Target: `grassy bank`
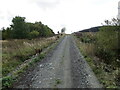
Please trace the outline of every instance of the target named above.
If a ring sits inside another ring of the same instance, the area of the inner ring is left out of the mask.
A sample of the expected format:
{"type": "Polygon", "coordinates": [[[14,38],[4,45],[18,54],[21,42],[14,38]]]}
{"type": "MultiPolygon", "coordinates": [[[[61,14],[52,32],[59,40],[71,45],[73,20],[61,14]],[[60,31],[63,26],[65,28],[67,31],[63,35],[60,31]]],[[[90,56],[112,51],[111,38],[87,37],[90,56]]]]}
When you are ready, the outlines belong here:
{"type": "Polygon", "coordinates": [[[23,63],[25,60],[30,58],[37,53],[43,52],[41,51],[52,43],[56,41],[54,40],[58,39],[56,37],[52,37],[50,38],[40,38],[29,40],[25,39],[21,40],[7,40],[2,42],[2,72],[3,76],[5,76],[13,70],[19,65],[23,63]]]}
{"type": "MultiPolygon", "coordinates": [[[[107,59],[98,57],[98,56],[95,54],[99,52],[97,48],[95,47],[97,47],[96,40],[96,36],[98,32],[97,33],[85,32],[81,34],[78,35],[80,36],[75,35],[74,37],[78,47],[79,47],[80,50],[86,60],[91,67],[93,71],[96,75],[101,84],[106,88],[118,88],[119,86],[120,81],[119,83],[119,81],[120,77],[119,79],[120,70],[119,66],[118,66],[114,64],[110,64],[109,62],[109,64],[103,61],[107,60],[107,59]]],[[[112,62],[115,60],[112,58],[108,60],[110,60],[112,62]]],[[[102,52],[99,54],[104,55],[104,53],[102,52]]],[[[105,58],[109,58],[108,56],[105,58]]]]}
{"type": "MultiPolygon", "coordinates": [[[[24,61],[22,58],[22,62],[21,59],[17,59],[20,60],[20,63],[16,64],[15,65],[17,66],[10,71],[9,72],[9,73],[3,76],[2,81],[2,87],[5,88],[10,87],[12,86],[14,82],[18,81],[18,80],[24,72],[30,68],[34,68],[37,62],[38,62],[44,58],[50,50],[56,46],[62,39],[64,36],[61,36],[59,39],[58,36],[55,36],[56,37],[45,38],[30,40],[31,41],[27,40],[19,40],[18,42],[22,41],[21,42],[24,43],[23,41],[25,41],[28,43],[28,42],[34,45],[29,45],[33,51],[27,53],[31,54],[29,55],[29,59],[27,55],[25,59],[24,57],[24,61]]],[[[13,64],[18,62],[11,63],[13,62],[8,61],[11,62],[8,64],[13,64]]],[[[5,41],[3,42],[7,42],[9,41],[5,41]]],[[[19,50],[21,50],[20,47],[19,50]]],[[[22,44],[21,45],[22,47],[22,44]]],[[[6,69],[7,71],[7,68],[6,69]]]]}

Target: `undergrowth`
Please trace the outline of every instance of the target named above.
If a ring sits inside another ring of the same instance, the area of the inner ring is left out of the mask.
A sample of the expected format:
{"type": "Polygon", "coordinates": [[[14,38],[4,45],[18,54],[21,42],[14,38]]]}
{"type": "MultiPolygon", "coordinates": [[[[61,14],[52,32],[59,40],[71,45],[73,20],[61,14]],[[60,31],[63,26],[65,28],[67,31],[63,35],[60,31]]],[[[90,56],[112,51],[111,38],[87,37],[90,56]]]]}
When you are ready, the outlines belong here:
{"type": "Polygon", "coordinates": [[[15,46],[14,44],[13,42],[15,42],[15,41],[11,42],[9,41],[8,41],[2,44],[4,44],[4,45],[2,49],[3,49],[3,58],[2,63],[3,61],[2,69],[3,75],[1,79],[2,81],[2,86],[3,88],[7,88],[11,86],[22,73],[26,71],[27,68],[35,65],[35,63],[41,60],[45,57],[46,54],[42,52],[43,49],[47,47],[52,43],[54,43],[57,38],[55,37],[53,37],[51,38],[36,39],[32,40],[17,40],[15,46]],[[18,66],[22,65],[20,69],[14,72],[11,71],[14,71],[18,66]],[[32,57],[32,56],[37,53],[37,56],[33,58],[32,57]],[[24,43],[25,42],[31,45],[23,45],[24,43]],[[18,52],[22,53],[20,52],[23,51],[23,53],[22,54],[16,53],[18,52]],[[29,60],[29,63],[26,63],[26,60],[29,60]],[[12,43],[14,45],[14,46],[11,46],[12,43]],[[20,55],[22,57],[17,57],[20,55]],[[7,74],[12,73],[9,75],[7,74]],[[20,48],[15,48],[18,47],[20,48]]]}
{"type": "MultiPolygon", "coordinates": [[[[100,83],[103,85],[103,87],[105,87],[105,88],[120,88],[119,86],[120,86],[120,69],[118,65],[114,63],[114,60],[115,58],[118,58],[114,55],[114,58],[113,58],[113,55],[111,54],[112,55],[112,57],[110,56],[111,58],[109,58],[109,56],[104,56],[104,57],[102,57],[103,55],[106,55],[106,54],[104,54],[103,50],[102,52],[99,52],[100,48],[97,46],[98,44],[96,44],[96,33],[92,33],[91,32],[89,33],[87,32],[87,33],[82,33],[82,34],[79,34],[79,36],[76,36],[75,34],[74,38],[75,38],[75,41],[76,41],[77,45],[86,60],[91,67],[94,73],[95,73],[99,81],[100,81],[100,83]],[[107,63],[107,61],[105,61],[105,58],[108,58],[106,60],[109,59],[109,61],[111,61],[111,63],[107,63]],[[98,55],[95,54],[98,53],[98,52],[101,53],[99,54],[100,57],[98,57],[98,55]],[[102,55],[101,57],[100,54],[102,55]],[[97,49],[96,47],[98,47],[97,49]],[[98,49],[99,49],[99,50],[98,49]]],[[[112,53],[112,51],[109,52],[107,53],[112,53]]],[[[102,43],[102,40],[101,43],[102,43]]],[[[109,43],[109,42],[106,42],[109,43]]],[[[107,41],[107,40],[106,40],[107,41]]],[[[119,63],[118,64],[119,64],[119,63]]]]}
{"type": "Polygon", "coordinates": [[[5,76],[13,70],[19,65],[23,63],[26,60],[30,58],[37,53],[43,52],[41,51],[48,46],[56,40],[56,37],[51,37],[53,38],[41,38],[30,40],[25,39],[21,40],[9,40],[5,42],[2,43],[2,47],[3,45],[2,50],[2,72],[3,76],[5,76]]]}

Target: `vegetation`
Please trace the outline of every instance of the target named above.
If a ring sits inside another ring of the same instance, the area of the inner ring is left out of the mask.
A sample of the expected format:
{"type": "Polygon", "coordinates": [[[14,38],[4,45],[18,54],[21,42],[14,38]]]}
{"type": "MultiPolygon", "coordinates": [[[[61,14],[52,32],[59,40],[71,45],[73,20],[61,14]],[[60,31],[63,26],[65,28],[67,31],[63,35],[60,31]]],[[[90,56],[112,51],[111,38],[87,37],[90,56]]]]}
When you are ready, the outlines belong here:
{"type": "Polygon", "coordinates": [[[118,20],[112,19],[111,24],[105,21],[106,25],[98,28],[100,29],[96,31],[98,32],[78,32],[74,34],[79,38],[75,40],[78,40],[76,41],[79,47],[85,58],[88,62],[97,76],[100,82],[101,83],[105,86],[103,87],[111,88],[115,88],[120,86],[120,54],[119,41],[119,33],[120,27],[118,23],[118,20]]]}
{"type": "Polygon", "coordinates": [[[17,66],[22,63],[27,59],[31,57],[33,55],[37,53],[39,53],[43,50],[42,49],[48,46],[57,39],[55,38],[36,38],[38,39],[30,40],[25,39],[23,40],[7,40],[2,42],[3,46],[2,49],[2,64],[3,62],[2,68],[3,76],[7,75],[10,71],[14,70],[16,67],[17,66]]]}
{"type": "Polygon", "coordinates": [[[61,29],[61,33],[65,33],[66,29],[65,27],[61,29]]]}
{"type": "Polygon", "coordinates": [[[10,25],[10,27],[5,28],[7,29],[3,28],[2,29],[2,38],[3,40],[8,39],[24,39],[29,38],[29,39],[37,37],[47,37],[55,35],[53,34],[55,33],[51,30],[53,29],[51,29],[46,25],[42,24],[41,22],[29,23],[25,21],[25,17],[15,16],[17,17],[14,17],[12,21],[12,25],[10,25]]]}
{"type": "Polygon", "coordinates": [[[25,71],[26,68],[30,65],[30,66],[39,61],[43,58],[44,58],[45,54],[41,52],[43,51],[43,49],[47,47],[51,44],[56,41],[57,37],[58,36],[53,36],[55,37],[43,38],[39,38],[31,40],[25,39],[19,39],[21,40],[16,39],[11,41],[12,40],[6,40],[2,42],[3,44],[2,52],[3,50],[2,59],[3,59],[2,62],[3,62],[2,66],[3,80],[2,78],[3,86],[4,87],[8,87],[12,85],[11,83],[12,83],[16,80],[16,76],[20,74],[25,71]],[[32,58],[34,57],[32,56],[37,54],[39,56],[32,58]],[[12,74],[12,76],[8,76],[10,75],[12,74]],[[19,68],[20,70],[17,69],[19,68]]]}
{"type": "Polygon", "coordinates": [[[39,61],[43,58],[44,58],[45,54],[43,50],[43,49],[47,47],[56,41],[60,35],[56,36],[55,35],[52,29],[51,29],[46,25],[42,24],[42,22],[37,22],[33,23],[27,22],[25,21],[25,17],[24,17],[17,16],[12,19],[12,23],[9,28],[8,26],[5,30],[5,28],[2,28],[2,36],[1,40],[2,44],[2,77],[0,80],[2,80],[2,87],[6,88],[11,86],[16,80],[19,75],[23,73],[26,69],[27,68],[35,63],[39,61]]]}
{"type": "Polygon", "coordinates": [[[53,31],[48,26],[41,23],[42,22],[37,22],[33,23],[27,22],[25,21],[25,17],[23,17],[17,16],[12,19],[12,23],[9,28],[8,26],[5,30],[5,28],[2,28],[2,41],[1,39],[2,45],[2,79],[3,87],[7,87],[11,86],[12,82],[14,82],[14,79],[15,77],[10,76],[11,73],[14,74],[11,72],[15,71],[16,68],[22,67],[20,71],[19,69],[16,73],[18,75],[24,71],[24,69],[28,67],[27,63],[26,65],[26,60],[29,60],[34,55],[38,53],[39,54],[40,54],[39,58],[36,58],[32,60],[33,61],[29,63],[32,64],[38,61],[44,57],[44,56],[45,55],[40,53],[44,50],[43,49],[47,47],[57,39],[58,38],[52,35],[55,35],[53,31]]]}
{"type": "Polygon", "coordinates": [[[61,83],[61,80],[60,79],[56,79],[55,84],[56,82],[56,85],[61,83]]]}
{"type": "Polygon", "coordinates": [[[24,72],[25,72],[26,69],[28,69],[28,67],[35,66],[35,63],[39,61],[43,58],[44,58],[45,54],[43,53],[39,54],[37,57],[31,58],[32,59],[28,61],[30,62],[22,64],[20,68],[12,73],[12,75],[6,76],[2,78],[2,86],[3,88],[7,88],[11,87],[14,82],[18,80],[16,79],[24,72]],[[25,66],[22,66],[23,65],[25,66]]]}
{"type": "Polygon", "coordinates": [[[118,30],[120,30],[120,27],[118,26],[105,26],[101,28],[100,27],[100,31],[97,35],[96,39],[97,39],[96,43],[97,47],[96,46],[97,51],[96,54],[99,58],[104,59],[104,62],[108,64],[110,64],[114,65],[112,64],[120,66],[118,55],[118,48],[119,50],[118,45],[118,30]]]}
{"type": "Polygon", "coordinates": [[[35,31],[30,32],[29,34],[29,38],[32,38],[30,39],[37,37],[39,34],[39,32],[34,30],[35,31]]]}
{"type": "Polygon", "coordinates": [[[78,32],[98,32],[100,27],[103,27],[101,26],[96,26],[98,27],[93,27],[88,29],[84,29],[84,30],[78,32]]]}

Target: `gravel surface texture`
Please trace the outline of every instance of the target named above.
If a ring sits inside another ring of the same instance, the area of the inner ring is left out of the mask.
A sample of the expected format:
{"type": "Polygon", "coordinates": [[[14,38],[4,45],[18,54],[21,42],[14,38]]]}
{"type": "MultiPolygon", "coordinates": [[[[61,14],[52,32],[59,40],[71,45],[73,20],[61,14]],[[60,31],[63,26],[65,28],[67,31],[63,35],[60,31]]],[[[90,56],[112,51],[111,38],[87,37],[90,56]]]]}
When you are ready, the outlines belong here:
{"type": "Polygon", "coordinates": [[[68,35],[69,36],[65,36],[63,40],[52,50],[48,53],[46,57],[35,66],[34,69],[27,71],[26,72],[19,81],[14,84],[14,88],[100,88],[102,87],[99,83],[93,72],[79,51],[79,50],[76,46],[76,44],[72,36],[68,35]]]}

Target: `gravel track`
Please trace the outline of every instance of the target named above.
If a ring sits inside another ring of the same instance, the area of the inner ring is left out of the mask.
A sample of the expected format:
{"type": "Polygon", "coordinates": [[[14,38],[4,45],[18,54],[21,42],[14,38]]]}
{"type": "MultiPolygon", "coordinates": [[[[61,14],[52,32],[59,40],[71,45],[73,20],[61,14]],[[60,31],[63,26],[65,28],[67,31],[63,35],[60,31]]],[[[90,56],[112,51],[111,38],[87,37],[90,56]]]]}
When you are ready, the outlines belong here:
{"type": "Polygon", "coordinates": [[[99,83],[93,72],[87,63],[84,59],[79,51],[79,50],[76,46],[76,45],[72,36],[68,35],[69,36],[65,36],[63,40],[52,50],[48,53],[48,54],[42,61],[37,64],[35,68],[31,70],[26,72],[22,78],[17,82],[14,84],[14,88],[100,88],[102,87],[99,83]]]}

